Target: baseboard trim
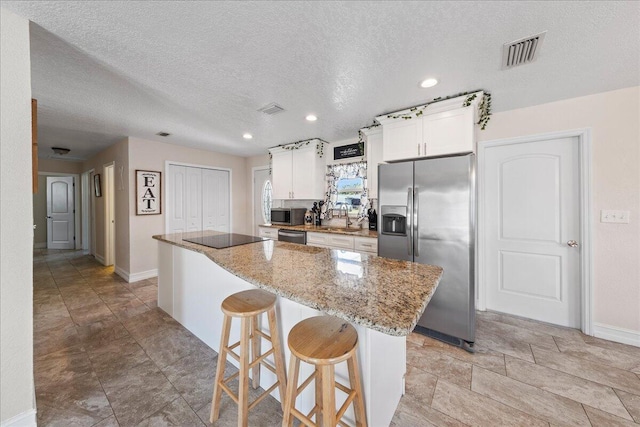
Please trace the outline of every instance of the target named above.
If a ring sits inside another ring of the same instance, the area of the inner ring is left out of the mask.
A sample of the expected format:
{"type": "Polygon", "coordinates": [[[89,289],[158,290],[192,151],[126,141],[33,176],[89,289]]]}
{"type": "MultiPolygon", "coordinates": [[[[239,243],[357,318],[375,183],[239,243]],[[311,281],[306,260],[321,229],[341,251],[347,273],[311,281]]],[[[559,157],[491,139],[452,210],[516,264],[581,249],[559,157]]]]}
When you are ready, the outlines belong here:
{"type": "Polygon", "coordinates": [[[0,427],[37,427],[37,421],[36,410],[35,408],[17,415],[9,419],[5,420],[0,423],[0,427]]]}
{"type": "Polygon", "coordinates": [[[47,244],[46,242],[42,242],[40,243],[34,243],[34,249],[45,249],[47,248],[47,244]]]}
{"type": "Polygon", "coordinates": [[[95,259],[103,265],[105,265],[105,261],[104,257],[96,253],[97,254],[94,254],[95,259]]]}
{"type": "Polygon", "coordinates": [[[158,276],[158,270],[156,269],[135,273],[130,273],[119,267],[115,266],[114,270],[116,274],[117,274],[124,279],[129,283],[135,282],[158,276]]]}
{"type": "Polygon", "coordinates": [[[129,282],[135,282],[159,276],[158,275],[158,269],[151,269],[153,270],[149,270],[141,272],[129,274],[129,282]]]}
{"type": "Polygon", "coordinates": [[[630,345],[640,347],[640,331],[636,331],[599,323],[593,323],[593,331],[595,337],[630,345]]]}
{"type": "Polygon", "coordinates": [[[114,266],[114,272],[119,276],[123,278],[126,282],[130,282],[130,277],[129,272],[128,272],[124,270],[120,267],[116,266],[114,266]]]}

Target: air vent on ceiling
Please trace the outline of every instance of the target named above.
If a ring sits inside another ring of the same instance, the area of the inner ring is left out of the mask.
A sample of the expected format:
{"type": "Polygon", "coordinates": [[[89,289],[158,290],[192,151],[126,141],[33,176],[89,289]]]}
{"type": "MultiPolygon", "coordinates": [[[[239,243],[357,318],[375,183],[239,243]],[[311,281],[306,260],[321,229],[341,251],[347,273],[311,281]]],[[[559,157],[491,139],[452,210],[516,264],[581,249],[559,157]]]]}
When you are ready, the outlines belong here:
{"type": "Polygon", "coordinates": [[[546,33],[546,31],[541,33],[514,41],[503,45],[503,51],[502,68],[507,69],[533,62],[537,57],[546,33]]]}
{"type": "Polygon", "coordinates": [[[284,108],[280,106],[275,103],[271,103],[266,106],[259,109],[258,111],[270,115],[276,114],[281,112],[284,111],[284,108]]]}
{"type": "Polygon", "coordinates": [[[172,134],[162,131],[155,134],[162,137],[167,137],[171,135],[172,134]]]}

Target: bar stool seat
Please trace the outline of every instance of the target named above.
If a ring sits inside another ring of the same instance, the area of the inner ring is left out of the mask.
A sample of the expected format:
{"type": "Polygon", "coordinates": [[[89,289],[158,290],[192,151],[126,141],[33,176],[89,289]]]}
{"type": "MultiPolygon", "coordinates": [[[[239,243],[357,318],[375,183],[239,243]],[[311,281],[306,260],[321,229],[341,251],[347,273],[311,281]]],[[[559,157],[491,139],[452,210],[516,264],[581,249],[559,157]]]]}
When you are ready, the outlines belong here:
{"type": "Polygon", "coordinates": [[[276,296],[266,291],[256,289],[236,293],[226,298],[222,303],[221,308],[224,314],[221,341],[217,364],[210,419],[212,423],[219,418],[220,401],[223,390],[238,404],[238,426],[248,426],[248,411],[256,405],[278,387],[281,396],[285,396],[286,384],[286,376],[275,311],[276,296]],[[274,384],[251,403],[249,403],[249,371],[251,370],[252,385],[254,389],[259,388],[260,378],[260,364],[264,366],[275,374],[277,379],[274,384]],[[241,318],[241,328],[240,341],[229,345],[229,340],[232,318],[241,318]],[[231,356],[240,362],[240,368],[238,372],[225,379],[224,374],[227,356],[231,356]],[[260,317],[263,313],[267,313],[270,336],[260,330],[260,317]],[[233,394],[227,383],[235,378],[239,378],[238,395],[233,394]],[[271,342],[271,349],[265,353],[261,355],[261,338],[271,342]],[[268,363],[265,358],[273,354],[275,367],[268,363]],[[239,347],[239,354],[232,351],[239,347]]]}
{"type": "Polygon", "coordinates": [[[284,410],[283,427],[291,426],[294,418],[309,426],[333,427],[337,425],[346,425],[340,420],[348,408],[353,403],[357,426],[367,427],[357,356],[358,338],[356,329],[347,322],[331,316],[318,316],[301,321],[291,329],[288,339],[288,345],[291,351],[291,359],[289,367],[289,378],[284,410]],[[315,378],[315,407],[306,415],[295,408],[296,398],[315,378]],[[335,365],[345,361],[348,365],[350,387],[347,387],[335,381],[335,365]],[[298,387],[298,379],[300,360],[315,366],[315,372],[298,387]],[[346,400],[337,412],[335,405],[335,387],[347,394],[346,400]],[[315,414],[315,423],[310,419],[315,414]]]}

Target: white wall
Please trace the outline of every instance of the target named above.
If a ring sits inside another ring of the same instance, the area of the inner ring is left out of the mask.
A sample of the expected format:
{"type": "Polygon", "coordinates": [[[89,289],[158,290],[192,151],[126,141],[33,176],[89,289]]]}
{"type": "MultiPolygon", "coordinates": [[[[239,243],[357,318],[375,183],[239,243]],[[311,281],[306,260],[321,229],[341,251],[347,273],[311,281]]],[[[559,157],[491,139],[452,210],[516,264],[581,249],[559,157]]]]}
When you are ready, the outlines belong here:
{"type": "Polygon", "coordinates": [[[0,335],[0,421],[7,423],[14,421],[18,425],[35,425],[35,410],[33,364],[32,261],[33,257],[32,246],[33,241],[31,183],[31,100],[29,22],[1,8],[0,13],[0,135],[0,335]]]}
{"type": "Polygon", "coordinates": [[[479,141],[483,141],[582,128],[592,128],[593,208],[594,282],[594,321],[600,324],[637,333],[640,340],[640,88],[639,86],[494,114],[485,131],[478,131],[479,141]],[[631,224],[599,223],[600,209],[630,210],[631,224]]]}

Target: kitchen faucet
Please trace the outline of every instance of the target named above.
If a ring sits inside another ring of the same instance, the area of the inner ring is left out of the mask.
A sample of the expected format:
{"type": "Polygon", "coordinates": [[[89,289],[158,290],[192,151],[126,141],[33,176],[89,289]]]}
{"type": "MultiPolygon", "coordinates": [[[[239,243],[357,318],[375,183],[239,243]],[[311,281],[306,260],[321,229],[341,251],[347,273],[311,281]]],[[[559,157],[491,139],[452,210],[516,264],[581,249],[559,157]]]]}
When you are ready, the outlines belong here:
{"type": "Polygon", "coordinates": [[[350,222],[348,214],[348,205],[347,204],[343,204],[340,206],[339,215],[340,218],[343,208],[345,209],[346,226],[347,230],[352,223],[353,222],[350,222]]]}

